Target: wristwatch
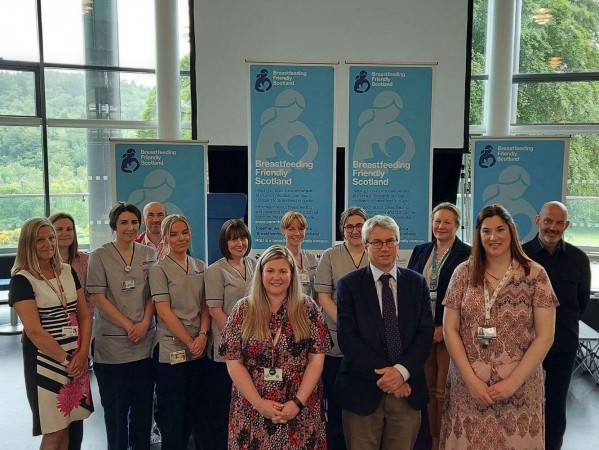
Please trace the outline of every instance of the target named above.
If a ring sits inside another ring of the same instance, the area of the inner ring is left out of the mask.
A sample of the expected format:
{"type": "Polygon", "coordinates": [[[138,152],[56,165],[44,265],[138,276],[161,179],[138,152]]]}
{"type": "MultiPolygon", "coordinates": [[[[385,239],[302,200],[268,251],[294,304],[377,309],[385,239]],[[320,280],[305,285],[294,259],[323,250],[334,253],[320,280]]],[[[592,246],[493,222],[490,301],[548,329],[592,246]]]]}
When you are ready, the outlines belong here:
{"type": "Polygon", "coordinates": [[[301,402],[297,396],[294,396],[292,399],[292,400],[296,405],[299,409],[300,411],[305,407],[304,403],[301,402]]]}
{"type": "Polygon", "coordinates": [[[60,364],[64,367],[67,367],[72,360],[72,356],[71,355],[67,353],[67,354],[64,361],[60,364]]]}
{"type": "Polygon", "coordinates": [[[200,330],[200,333],[199,331],[198,335],[202,335],[202,334],[206,336],[207,338],[208,336],[209,331],[207,330],[200,330]]]}

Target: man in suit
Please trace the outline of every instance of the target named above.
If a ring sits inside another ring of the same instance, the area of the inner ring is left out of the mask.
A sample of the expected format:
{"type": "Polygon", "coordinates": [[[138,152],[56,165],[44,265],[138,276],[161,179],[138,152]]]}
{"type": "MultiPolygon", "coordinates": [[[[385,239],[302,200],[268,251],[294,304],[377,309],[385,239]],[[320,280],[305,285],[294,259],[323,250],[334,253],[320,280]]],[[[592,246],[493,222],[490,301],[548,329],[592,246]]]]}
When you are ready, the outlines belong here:
{"type": "Polygon", "coordinates": [[[399,228],[391,217],[377,215],[367,220],[361,231],[370,264],[343,277],[337,284],[338,328],[338,342],[344,355],[336,381],[336,388],[343,411],[343,426],[348,450],[409,449],[413,447],[420,425],[420,412],[428,404],[428,392],[424,372],[424,365],[431,349],[434,326],[431,312],[429,291],[425,279],[416,272],[396,267],[397,250],[399,245],[399,228]]]}
{"type": "Polygon", "coordinates": [[[529,257],[543,266],[548,274],[552,286],[560,304],[556,311],[556,318],[554,342],[543,362],[545,373],[545,445],[547,450],[557,450],[561,448],[566,427],[566,403],[569,386],[578,347],[578,323],[589,302],[591,277],[589,258],[583,251],[563,240],[563,234],[569,225],[566,206],[559,202],[553,201],[545,204],[535,219],[539,233],[522,247],[529,257]]]}

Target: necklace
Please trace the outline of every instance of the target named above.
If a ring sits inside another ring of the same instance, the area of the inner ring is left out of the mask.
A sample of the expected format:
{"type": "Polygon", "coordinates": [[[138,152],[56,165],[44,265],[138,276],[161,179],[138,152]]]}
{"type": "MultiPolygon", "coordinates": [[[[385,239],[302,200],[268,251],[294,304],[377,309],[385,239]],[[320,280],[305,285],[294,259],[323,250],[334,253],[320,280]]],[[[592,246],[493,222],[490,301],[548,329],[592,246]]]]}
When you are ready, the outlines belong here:
{"type": "Polygon", "coordinates": [[[121,252],[112,241],[111,243],[112,245],[115,249],[119,255],[124,264],[124,269],[125,273],[129,274],[132,270],[132,263],[134,256],[135,250],[135,246],[133,246],[131,257],[129,263],[127,263],[121,252]]]}
{"type": "Polygon", "coordinates": [[[495,280],[498,281],[500,280],[500,278],[495,276],[489,272],[487,270],[485,273],[495,280]]]}

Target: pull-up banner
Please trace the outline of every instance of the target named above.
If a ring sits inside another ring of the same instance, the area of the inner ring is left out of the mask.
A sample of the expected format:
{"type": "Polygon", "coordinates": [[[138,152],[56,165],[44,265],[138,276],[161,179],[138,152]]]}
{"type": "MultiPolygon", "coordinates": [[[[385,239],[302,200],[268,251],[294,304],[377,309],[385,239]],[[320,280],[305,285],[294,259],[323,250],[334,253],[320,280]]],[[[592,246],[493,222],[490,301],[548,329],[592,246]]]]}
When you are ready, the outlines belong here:
{"type": "Polygon", "coordinates": [[[412,249],[417,245],[428,241],[430,229],[431,185],[432,158],[431,137],[433,68],[429,66],[421,67],[409,65],[364,66],[352,65],[349,74],[349,151],[347,169],[347,194],[348,206],[360,206],[366,209],[369,215],[382,214],[394,217],[400,228],[402,249],[412,249]]]}
{"type": "Polygon", "coordinates": [[[280,221],[285,212],[292,210],[301,212],[309,222],[302,248],[317,250],[325,249],[333,245],[333,198],[334,150],[333,146],[334,102],[334,70],[332,66],[252,64],[250,68],[249,99],[250,114],[249,203],[251,231],[254,249],[264,249],[274,244],[285,244],[280,228],[280,221]]]}
{"type": "Polygon", "coordinates": [[[493,204],[501,204],[510,212],[517,225],[520,241],[525,242],[533,238],[537,231],[535,217],[544,203],[557,200],[565,203],[569,142],[569,138],[506,137],[508,138],[480,138],[472,139],[472,179],[473,225],[479,212],[483,207],[493,204]]]}
{"type": "Polygon", "coordinates": [[[113,200],[130,202],[135,205],[142,211],[145,205],[150,202],[159,202],[165,205],[167,214],[183,214],[188,220],[192,230],[192,255],[207,261],[206,249],[207,233],[206,221],[207,189],[207,176],[208,171],[206,142],[187,141],[137,140],[119,140],[111,139],[113,166],[113,200]]]}

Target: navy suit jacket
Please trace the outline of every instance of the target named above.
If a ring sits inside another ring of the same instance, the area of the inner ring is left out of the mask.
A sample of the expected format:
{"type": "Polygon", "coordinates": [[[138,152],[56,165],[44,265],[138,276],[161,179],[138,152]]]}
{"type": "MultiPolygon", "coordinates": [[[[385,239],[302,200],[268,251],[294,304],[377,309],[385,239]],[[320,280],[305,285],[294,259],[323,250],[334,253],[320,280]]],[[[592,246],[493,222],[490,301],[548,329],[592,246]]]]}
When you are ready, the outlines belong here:
{"type": "MultiPolygon", "coordinates": [[[[375,384],[380,377],[373,370],[393,366],[388,357],[383,320],[372,272],[370,265],[347,274],[337,282],[338,342],[344,355],[336,380],[335,387],[339,402],[342,408],[359,415],[368,415],[374,412],[379,405],[384,392],[375,384]]],[[[403,354],[399,363],[410,372],[409,382],[412,391],[407,400],[414,409],[424,409],[428,402],[428,391],[424,373],[424,364],[431,350],[434,327],[430,305],[430,294],[425,280],[423,276],[411,270],[398,268],[397,273],[398,318],[401,337],[403,354]]]]}
{"type": "MultiPolygon", "coordinates": [[[[440,271],[437,289],[437,297],[434,320],[436,325],[442,326],[443,320],[444,306],[442,305],[451,277],[457,266],[468,259],[471,253],[471,249],[470,245],[464,243],[456,237],[455,241],[440,271]]],[[[434,248],[435,240],[428,243],[416,246],[413,250],[407,267],[419,273],[423,273],[427,261],[434,248]]]]}

